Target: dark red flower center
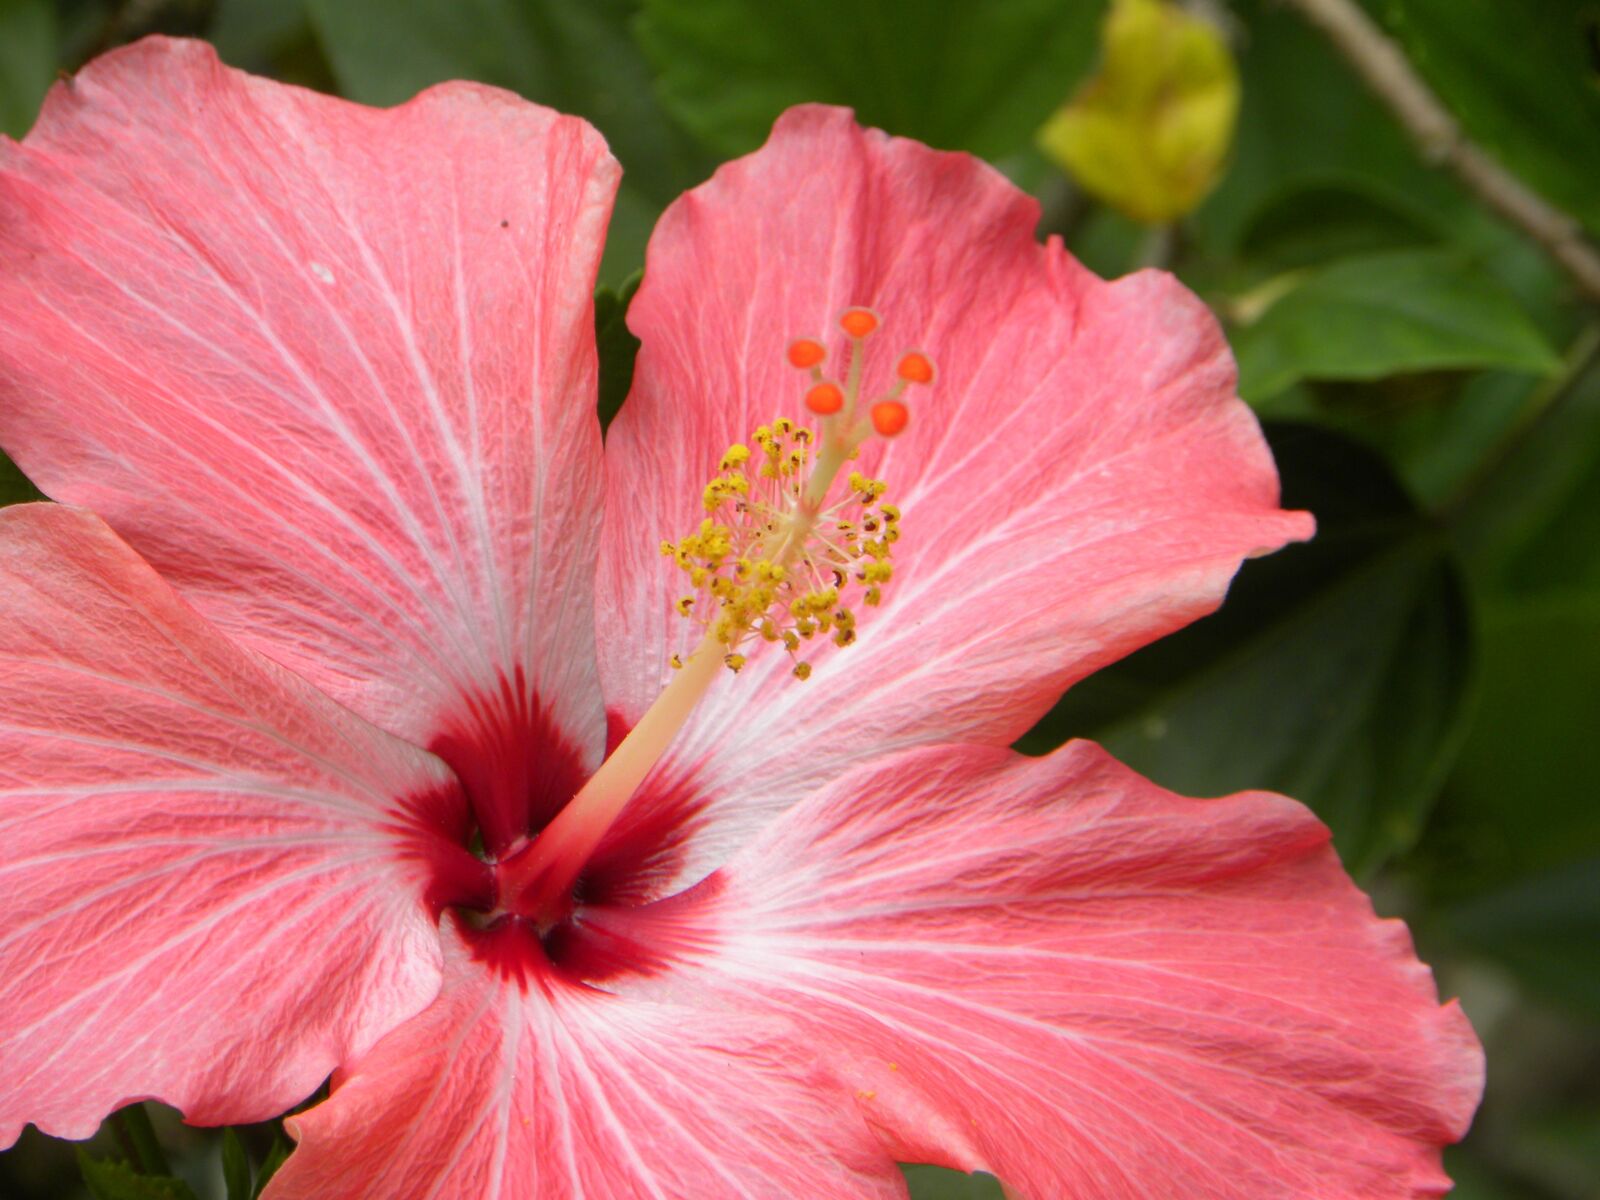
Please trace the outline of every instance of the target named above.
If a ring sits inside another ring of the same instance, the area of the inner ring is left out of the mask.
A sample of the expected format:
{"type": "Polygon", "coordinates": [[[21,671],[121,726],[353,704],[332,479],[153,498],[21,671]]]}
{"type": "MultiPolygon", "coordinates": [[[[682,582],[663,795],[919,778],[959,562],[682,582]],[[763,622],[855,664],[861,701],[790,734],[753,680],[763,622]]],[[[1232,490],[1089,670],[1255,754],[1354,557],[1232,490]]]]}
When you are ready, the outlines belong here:
{"type": "MultiPolygon", "coordinates": [[[[526,915],[504,909],[504,866],[526,851],[589,777],[580,756],[556,727],[545,705],[525,685],[520,673],[494,693],[475,697],[462,706],[460,717],[435,736],[428,748],[454,771],[456,785],[405,801],[408,848],[423,860],[430,876],[425,900],[439,917],[451,910],[481,960],[523,983],[550,973],[593,984],[621,974],[656,971],[662,964],[664,950],[646,935],[652,924],[641,907],[654,900],[681,859],[684,836],[701,804],[691,783],[641,793],[584,864],[573,885],[546,911],[526,915]]],[[[607,753],[628,730],[613,718],[607,753]]]]}
{"type": "MultiPolygon", "coordinates": [[[[685,658],[671,657],[676,673],[632,731],[610,721],[606,762],[591,775],[520,670],[484,694],[468,697],[428,747],[455,772],[457,786],[406,805],[416,824],[410,836],[429,868],[428,900],[440,915],[452,909],[481,959],[523,982],[552,970],[590,984],[623,972],[655,970],[664,961],[663,943],[682,945],[677,906],[657,903],[680,866],[684,839],[703,805],[692,779],[650,784],[662,755],[724,666],[737,674],[746,664],[746,648],[775,642],[792,655],[818,637],[846,647],[856,641],[856,617],[845,594],[875,608],[890,577],[900,512],[882,501],[886,484],[850,470],[841,495],[834,483],[869,436],[894,437],[905,429],[910,413],[900,398],[909,386],[933,382],[934,364],[919,350],[901,355],[890,390],[870,402],[862,390],[866,344],[881,324],[870,308],[852,307],[838,318],[848,343],[830,380],[826,346],[804,337],[789,345],[788,361],[811,375],[806,406],[818,420],[817,430],[783,417],[755,429],[750,442],[730,445],[700,496],[705,515],[689,536],[661,544],[695,591],[677,601],[678,611],[706,625],[700,645],[685,658]]],[[[794,675],[809,678],[810,663],[796,659],[794,675]]]]}

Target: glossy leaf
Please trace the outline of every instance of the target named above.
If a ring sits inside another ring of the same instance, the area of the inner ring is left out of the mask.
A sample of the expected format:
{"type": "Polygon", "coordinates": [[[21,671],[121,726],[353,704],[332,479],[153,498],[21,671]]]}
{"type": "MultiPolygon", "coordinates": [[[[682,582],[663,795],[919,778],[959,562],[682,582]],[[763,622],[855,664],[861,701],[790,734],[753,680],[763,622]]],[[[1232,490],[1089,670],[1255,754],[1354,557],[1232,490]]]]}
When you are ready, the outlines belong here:
{"type": "Polygon", "coordinates": [[[1022,746],[1033,752],[1067,736],[1090,737],[1162,785],[1199,796],[1263,786],[1306,801],[1333,829],[1342,857],[1354,873],[1366,872],[1416,840],[1459,738],[1466,709],[1471,635],[1460,578],[1440,542],[1378,457],[1352,442],[1302,425],[1267,427],[1283,477],[1285,506],[1310,508],[1320,524],[1314,541],[1245,565],[1221,612],[1078,684],[1022,746]]]}
{"type": "Polygon", "coordinates": [[[1233,341],[1240,365],[1240,392],[1254,404],[1267,400],[1301,380],[1364,380],[1423,370],[1498,367],[1550,374],[1560,366],[1557,354],[1511,298],[1473,265],[1444,251],[1412,250],[1352,257],[1304,276],[1254,321],[1235,331],[1233,341]]]}
{"type": "Polygon", "coordinates": [[[1068,94],[1093,59],[1102,0],[996,0],[981,5],[959,0],[809,0],[805,3],[772,4],[759,0],[645,0],[639,31],[642,44],[659,69],[662,98],[676,116],[722,155],[744,153],[760,143],[781,110],[808,100],[853,106],[862,122],[940,146],[994,156],[1018,150],[1068,94]]]}

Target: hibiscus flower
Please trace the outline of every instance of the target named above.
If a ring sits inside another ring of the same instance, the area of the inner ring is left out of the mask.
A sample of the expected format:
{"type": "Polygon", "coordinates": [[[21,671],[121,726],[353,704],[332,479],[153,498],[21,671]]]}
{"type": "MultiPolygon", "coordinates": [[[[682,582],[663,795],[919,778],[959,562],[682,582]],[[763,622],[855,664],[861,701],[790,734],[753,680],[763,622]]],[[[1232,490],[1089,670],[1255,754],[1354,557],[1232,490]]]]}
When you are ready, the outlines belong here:
{"type": "Polygon", "coordinates": [[[32,135],[0,151],[0,443],[55,501],[0,512],[0,1146],[26,1123],[79,1139],[120,1104],[153,1096],[200,1124],[263,1120],[303,1100],[332,1072],[331,1097],[289,1121],[298,1145],[270,1197],[903,1197],[895,1159],[994,1172],[1020,1197],[1403,1197],[1444,1191],[1438,1148],[1460,1136],[1480,1093],[1482,1056],[1459,1008],[1442,1005],[1401,924],[1376,919],[1305,808],[1268,793],[1189,801],[1162,790],[1083,742],[1033,760],[1006,749],[1075,679],[1216,607],[1240,559],[1310,534],[1307,516],[1278,510],[1276,475],[1214,320],[1174,279],[1151,271],[1106,284],[1033,234],[1037,207],[981,162],[859,128],[841,109],[793,109],[760,152],[724,167],[662,218],[629,322],[642,341],[632,393],[601,448],[591,296],[618,169],[592,128],[488,87],[452,83],[382,112],[243,75],[195,43],[152,40],[107,56],[55,88],[32,135]]]}

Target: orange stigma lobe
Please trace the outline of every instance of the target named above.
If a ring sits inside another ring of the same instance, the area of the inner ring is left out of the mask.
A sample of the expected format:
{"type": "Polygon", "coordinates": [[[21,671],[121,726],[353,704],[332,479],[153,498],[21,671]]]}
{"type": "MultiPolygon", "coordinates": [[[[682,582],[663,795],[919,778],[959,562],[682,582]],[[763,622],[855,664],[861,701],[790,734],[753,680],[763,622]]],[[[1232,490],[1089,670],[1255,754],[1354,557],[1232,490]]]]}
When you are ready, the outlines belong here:
{"type": "Polygon", "coordinates": [[[934,369],[930,360],[921,352],[911,352],[904,355],[897,365],[897,374],[900,379],[912,384],[930,384],[934,377],[934,369]]]}
{"type": "Polygon", "coordinates": [[[853,308],[845,311],[840,319],[840,327],[852,338],[861,339],[870,335],[878,328],[879,322],[877,317],[871,310],[864,308],[853,308]]]}
{"type": "Polygon", "coordinates": [[[898,400],[882,400],[872,406],[870,413],[871,420],[874,430],[881,436],[889,438],[900,434],[908,426],[910,413],[906,405],[898,400]]]}
{"type": "Polygon", "coordinates": [[[835,414],[843,408],[845,401],[844,393],[836,384],[825,382],[815,386],[808,391],[805,397],[806,407],[815,414],[824,416],[835,414]]]}
{"type": "MultiPolygon", "coordinates": [[[[823,338],[805,336],[789,341],[786,352],[789,363],[810,372],[809,390],[804,393],[805,409],[822,420],[817,433],[820,447],[852,459],[866,437],[895,437],[907,427],[911,416],[905,402],[908,387],[924,387],[935,383],[938,373],[933,357],[919,349],[902,349],[885,363],[893,372],[876,395],[866,389],[867,380],[875,376],[868,373],[869,338],[884,329],[882,318],[869,307],[854,305],[841,310],[837,325],[850,340],[831,352],[823,338]],[[836,361],[836,369],[825,374],[821,363],[836,361]]],[[[812,499],[821,502],[821,494],[812,499]]]]}
{"type": "Polygon", "coordinates": [[[807,369],[821,364],[826,359],[826,350],[820,342],[807,338],[801,338],[791,343],[787,352],[788,361],[796,368],[807,369]]]}

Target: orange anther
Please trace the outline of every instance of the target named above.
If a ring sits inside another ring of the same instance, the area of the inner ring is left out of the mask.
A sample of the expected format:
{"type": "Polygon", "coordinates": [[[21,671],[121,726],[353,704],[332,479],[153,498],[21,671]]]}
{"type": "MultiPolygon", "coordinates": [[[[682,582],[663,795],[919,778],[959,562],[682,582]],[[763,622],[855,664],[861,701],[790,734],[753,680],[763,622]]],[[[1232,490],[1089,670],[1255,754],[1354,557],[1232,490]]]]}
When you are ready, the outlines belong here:
{"type": "Polygon", "coordinates": [[[897,366],[897,373],[900,379],[913,384],[928,384],[934,379],[934,367],[930,360],[920,352],[909,352],[902,357],[897,366]]]}
{"type": "Polygon", "coordinates": [[[879,435],[886,437],[894,437],[903,431],[909,424],[910,411],[904,403],[894,400],[883,400],[873,405],[870,414],[873,427],[879,435]]]}
{"type": "Polygon", "coordinates": [[[788,360],[794,367],[804,369],[819,365],[826,357],[826,351],[822,344],[813,339],[803,338],[790,343],[787,352],[788,360]]]}
{"type": "Polygon", "coordinates": [[[866,338],[878,328],[878,319],[874,313],[864,308],[853,308],[846,311],[840,318],[840,326],[851,338],[866,338]]]}
{"type": "Polygon", "coordinates": [[[805,398],[806,407],[812,412],[824,416],[836,413],[843,407],[845,398],[840,388],[831,382],[824,382],[815,386],[808,391],[805,398]]]}

